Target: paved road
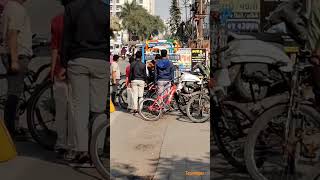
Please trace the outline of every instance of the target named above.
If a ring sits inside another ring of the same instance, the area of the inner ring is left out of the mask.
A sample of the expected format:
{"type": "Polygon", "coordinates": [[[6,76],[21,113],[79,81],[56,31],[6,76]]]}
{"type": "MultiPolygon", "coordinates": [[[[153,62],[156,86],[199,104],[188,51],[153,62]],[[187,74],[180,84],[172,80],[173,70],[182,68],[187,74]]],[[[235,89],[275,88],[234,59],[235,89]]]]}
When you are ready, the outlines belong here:
{"type": "Polygon", "coordinates": [[[129,177],[140,177],[140,179],[149,179],[153,177],[158,180],[203,179],[210,179],[209,167],[210,155],[209,145],[210,139],[209,123],[197,124],[190,123],[184,118],[177,114],[171,115],[167,115],[161,120],[154,122],[148,122],[141,119],[138,114],[137,116],[119,111],[111,114],[111,159],[112,173],[118,177],[122,177],[130,175],[129,177]],[[185,171],[194,172],[198,171],[205,172],[205,175],[201,177],[191,176],[187,176],[185,171]]]}

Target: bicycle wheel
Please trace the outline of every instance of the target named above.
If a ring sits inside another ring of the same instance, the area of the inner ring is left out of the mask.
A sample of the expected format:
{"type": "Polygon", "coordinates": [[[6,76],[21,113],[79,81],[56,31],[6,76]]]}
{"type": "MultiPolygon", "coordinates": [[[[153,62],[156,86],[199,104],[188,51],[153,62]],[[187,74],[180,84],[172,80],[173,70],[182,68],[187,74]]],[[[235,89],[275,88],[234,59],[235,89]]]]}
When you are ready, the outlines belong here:
{"type": "Polygon", "coordinates": [[[281,104],[273,107],[266,111],[258,118],[249,132],[247,141],[245,145],[245,160],[248,171],[253,179],[258,180],[287,180],[310,179],[314,179],[319,171],[319,162],[320,152],[310,147],[319,146],[320,144],[320,114],[312,107],[305,105],[299,105],[299,109],[294,112],[291,120],[295,125],[294,131],[295,137],[289,140],[289,144],[285,138],[285,132],[288,113],[288,104],[281,104]],[[263,165],[260,167],[257,166],[261,161],[263,161],[263,165]]]}
{"type": "Polygon", "coordinates": [[[42,146],[49,150],[53,150],[56,143],[57,138],[57,134],[54,129],[55,123],[55,102],[53,94],[53,83],[50,81],[46,81],[36,88],[30,99],[27,109],[27,120],[28,128],[34,140],[42,146]]]}
{"type": "Polygon", "coordinates": [[[109,122],[105,121],[105,122],[98,126],[94,133],[93,133],[90,144],[90,151],[91,159],[97,170],[104,178],[108,180],[113,178],[110,171],[110,126],[109,122]]]}
{"type": "Polygon", "coordinates": [[[123,86],[120,90],[118,98],[118,101],[121,107],[121,108],[126,109],[127,109],[128,105],[127,100],[127,87],[125,86],[123,86]]]}
{"type": "Polygon", "coordinates": [[[154,121],[159,120],[163,112],[163,108],[162,108],[161,104],[154,99],[150,98],[146,98],[140,103],[139,108],[139,113],[141,117],[145,120],[150,121],[154,121]]]}
{"type": "Polygon", "coordinates": [[[187,105],[186,109],[187,115],[192,122],[197,123],[201,123],[207,121],[210,117],[210,97],[207,95],[203,94],[199,94],[191,98],[187,105]]]}
{"type": "Polygon", "coordinates": [[[226,160],[234,167],[242,171],[246,171],[243,153],[244,153],[244,146],[247,135],[247,131],[252,125],[254,120],[254,116],[245,108],[236,104],[235,102],[224,101],[219,109],[217,109],[218,112],[214,111],[213,121],[211,124],[213,125],[211,130],[214,137],[215,142],[219,150],[226,160]]]}

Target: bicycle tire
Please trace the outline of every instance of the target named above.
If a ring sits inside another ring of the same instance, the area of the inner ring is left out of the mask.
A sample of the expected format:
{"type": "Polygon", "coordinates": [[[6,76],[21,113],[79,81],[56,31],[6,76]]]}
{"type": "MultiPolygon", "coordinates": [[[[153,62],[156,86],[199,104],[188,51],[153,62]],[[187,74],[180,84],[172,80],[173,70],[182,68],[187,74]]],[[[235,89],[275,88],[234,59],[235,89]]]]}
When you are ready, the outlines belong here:
{"type": "MultiPolygon", "coordinates": [[[[288,111],[288,104],[282,104],[274,106],[266,111],[257,119],[252,127],[249,131],[247,140],[245,145],[245,149],[244,153],[246,166],[249,173],[251,177],[255,180],[268,180],[264,175],[260,173],[258,168],[256,164],[255,155],[255,147],[256,141],[261,131],[267,126],[271,119],[277,115],[281,115],[283,113],[287,113],[288,111]]],[[[307,105],[301,105],[299,109],[299,113],[300,112],[311,117],[313,121],[320,125],[320,116],[319,112],[312,107],[307,105]]]]}
{"type": "MultiPolygon", "coordinates": [[[[199,119],[197,119],[193,117],[191,112],[192,106],[191,106],[193,102],[195,102],[198,98],[198,96],[195,96],[191,98],[187,105],[186,110],[188,118],[194,123],[202,123],[207,121],[208,120],[209,120],[210,116],[210,112],[209,110],[209,114],[208,112],[209,116],[199,119]]],[[[209,102],[208,104],[210,105],[210,97],[207,95],[203,94],[203,97],[202,95],[201,99],[203,98],[209,102]]]]}
{"type": "MultiPolygon", "coordinates": [[[[234,167],[238,169],[243,172],[246,172],[246,168],[243,156],[243,161],[239,160],[232,155],[234,154],[230,152],[227,147],[229,145],[225,144],[225,143],[223,139],[225,137],[222,137],[223,135],[221,131],[223,130],[220,125],[222,124],[224,126],[222,122],[219,118],[221,118],[221,117],[217,117],[218,112],[213,118],[213,122],[210,123],[213,125],[211,130],[214,137],[215,142],[219,150],[224,157],[227,161],[229,163],[234,167]]],[[[236,104],[236,103],[228,101],[224,101],[223,104],[224,108],[231,108],[239,112],[247,119],[251,122],[253,122],[255,117],[252,113],[245,108],[236,104]]]]}
{"type": "Polygon", "coordinates": [[[121,108],[126,109],[128,108],[128,105],[126,101],[125,100],[124,94],[125,95],[127,95],[126,91],[127,89],[127,87],[125,86],[121,88],[119,92],[118,101],[120,105],[121,108]]]}
{"type": "Polygon", "coordinates": [[[49,132],[47,132],[52,139],[48,140],[48,139],[45,140],[40,137],[35,124],[35,119],[34,115],[38,113],[37,112],[36,105],[41,96],[47,89],[52,88],[53,84],[53,82],[48,80],[49,81],[45,81],[36,88],[34,92],[30,98],[27,109],[27,122],[28,128],[32,137],[35,141],[46,149],[50,150],[54,150],[54,147],[56,142],[57,136],[56,132],[51,132],[42,120],[43,119],[38,119],[38,121],[42,121],[43,122],[39,122],[44,129],[48,131],[49,132]]]}
{"type": "MultiPolygon", "coordinates": [[[[97,148],[98,144],[98,139],[101,132],[105,128],[107,128],[107,130],[106,134],[109,135],[109,139],[110,137],[110,123],[107,121],[105,121],[105,122],[98,126],[94,133],[92,135],[90,145],[90,154],[92,162],[95,166],[100,175],[104,178],[108,180],[111,179],[111,180],[114,179],[111,174],[110,169],[109,170],[109,171],[106,169],[100,160],[99,156],[99,152],[97,148]]],[[[110,151],[109,153],[109,164],[110,162],[110,151]]]]}
{"type": "MultiPolygon", "coordinates": [[[[139,111],[138,109],[139,114],[144,120],[149,121],[156,121],[160,119],[163,113],[163,110],[161,106],[160,107],[160,111],[159,109],[158,113],[155,118],[149,118],[145,116],[142,112],[143,104],[148,101],[150,101],[154,103],[155,101],[156,100],[151,98],[147,98],[143,100],[139,105],[139,111]]],[[[155,103],[158,104],[159,107],[159,103],[155,103]]]]}

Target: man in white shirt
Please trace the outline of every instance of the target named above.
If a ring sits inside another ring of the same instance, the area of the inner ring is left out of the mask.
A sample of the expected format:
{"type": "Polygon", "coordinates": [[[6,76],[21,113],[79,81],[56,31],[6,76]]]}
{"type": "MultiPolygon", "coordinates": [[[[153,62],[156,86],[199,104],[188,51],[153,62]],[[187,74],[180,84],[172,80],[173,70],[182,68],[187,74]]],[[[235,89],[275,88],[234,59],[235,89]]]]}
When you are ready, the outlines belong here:
{"type": "Polygon", "coordinates": [[[33,54],[32,49],[32,34],[31,30],[30,19],[24,6],[23,5],[27,0],[9,0],[5,7],[3,12],[2,23],[3,23],[1,32],[3,33],[2,35],[3,41],[4,53],[1,58],[7,63],[8,77],[8,86],[7,101],[5,107],[4,114],[4,118],[9,131],[12,136],[18,135],[20,133],[16,131],[16,126],[15,122],[17,114],[18,105],[19,99],[24,89],[24,79],[28,70],[28,65],[31,58],[33,54]]]}

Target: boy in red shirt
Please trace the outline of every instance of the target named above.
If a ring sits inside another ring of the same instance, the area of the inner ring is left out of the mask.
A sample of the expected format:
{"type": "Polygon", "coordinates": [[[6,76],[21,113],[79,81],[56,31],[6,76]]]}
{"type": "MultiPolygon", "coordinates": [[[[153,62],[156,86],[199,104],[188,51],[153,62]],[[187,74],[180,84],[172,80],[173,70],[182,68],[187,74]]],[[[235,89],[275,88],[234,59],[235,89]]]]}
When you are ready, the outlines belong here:
{"type": "Polygon", "coordinates": [[[72,142],[72,134],[73,134],[72,130],[73,126],[71,116],[69,119],[69,113],[68,100],[70,89],[66,81],[65,73],[65,69],[61,67],[60,57],[61,41],[62,41],[64,22],[64,13],[56,16],[52,19],[51,24],[51,48],[52,54],[51,52],[52,61],[50,77],[54,84],[54,94],[56,109],[55,119],[56,121],[57,141],[55,149],[59,154],[64,154],[68,152],[68,150],[72,149],[74,145],[72,142]]]}

